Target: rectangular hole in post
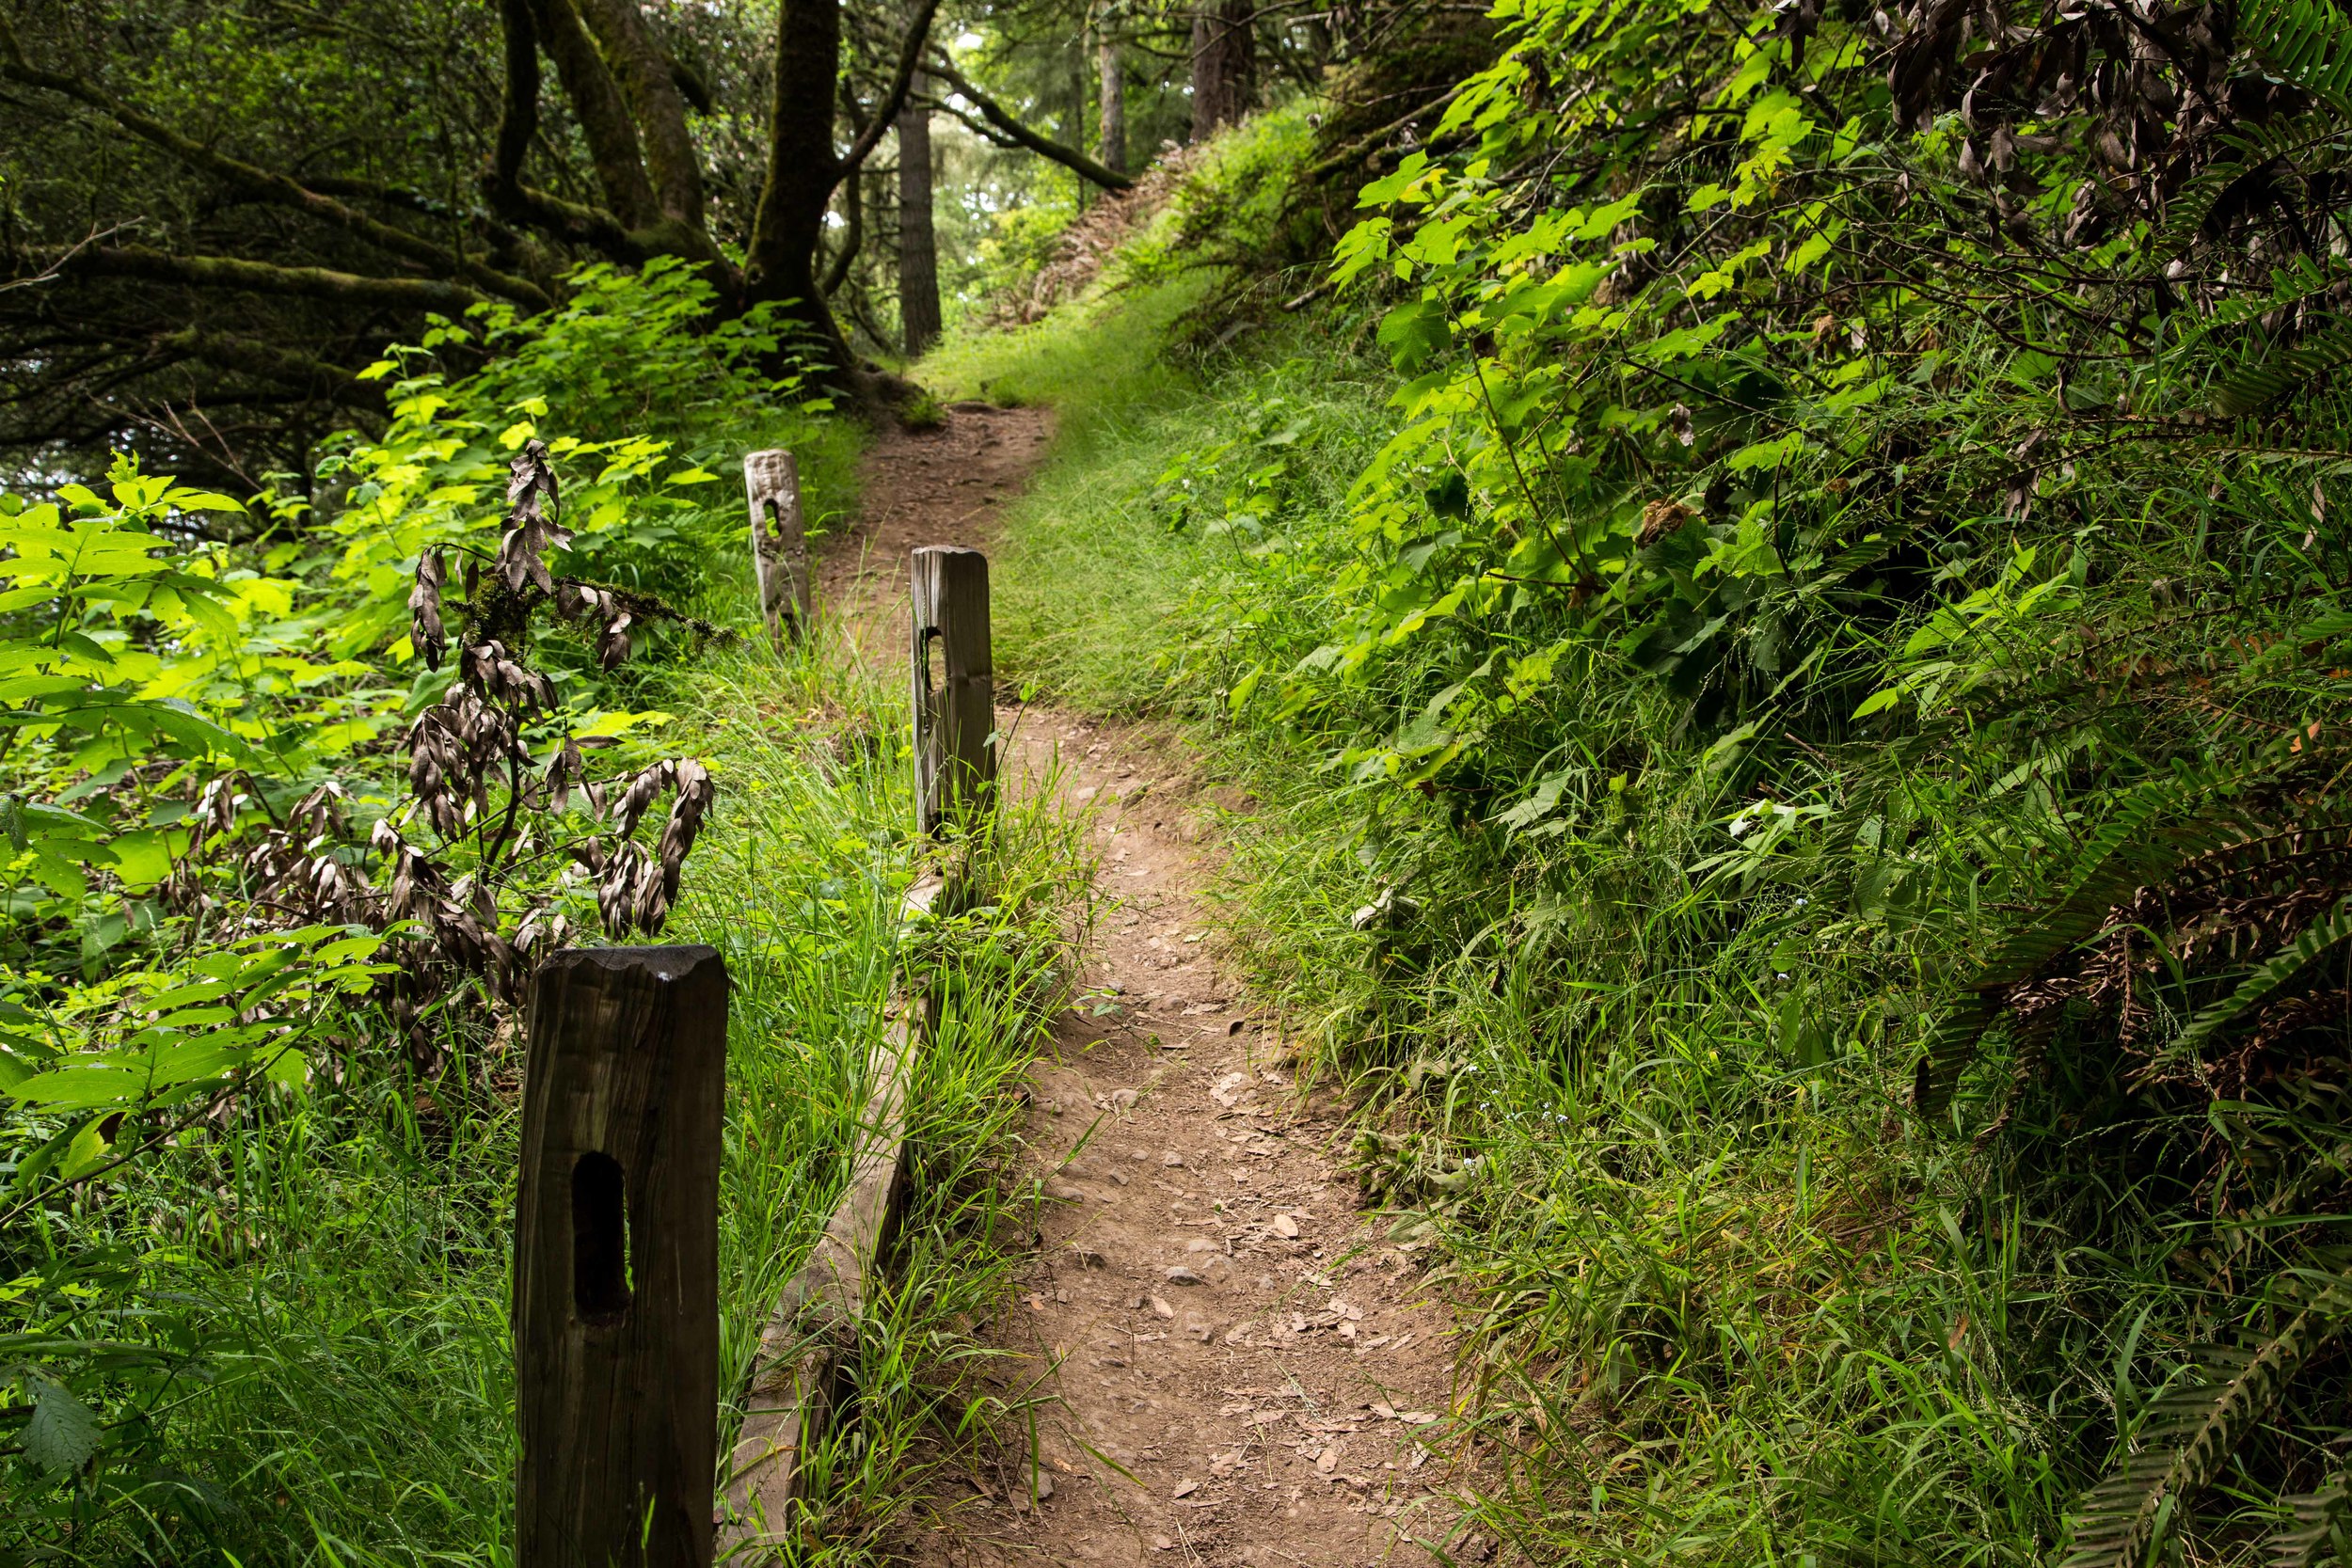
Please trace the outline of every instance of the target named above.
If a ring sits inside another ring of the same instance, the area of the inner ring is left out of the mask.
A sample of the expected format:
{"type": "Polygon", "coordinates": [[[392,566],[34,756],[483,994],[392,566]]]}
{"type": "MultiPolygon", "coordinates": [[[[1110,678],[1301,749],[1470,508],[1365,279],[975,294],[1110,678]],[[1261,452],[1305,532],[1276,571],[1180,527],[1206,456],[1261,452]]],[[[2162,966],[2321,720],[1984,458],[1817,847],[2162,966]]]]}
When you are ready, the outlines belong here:
{"type": "Polygon", "coordinates": [[[611,1155],[594,1151],[579,1156],[572,1172],[575,1308],[582,1322],[607,1326],[621,1321],[630,1304],[625,1172],[611,1155]]]}

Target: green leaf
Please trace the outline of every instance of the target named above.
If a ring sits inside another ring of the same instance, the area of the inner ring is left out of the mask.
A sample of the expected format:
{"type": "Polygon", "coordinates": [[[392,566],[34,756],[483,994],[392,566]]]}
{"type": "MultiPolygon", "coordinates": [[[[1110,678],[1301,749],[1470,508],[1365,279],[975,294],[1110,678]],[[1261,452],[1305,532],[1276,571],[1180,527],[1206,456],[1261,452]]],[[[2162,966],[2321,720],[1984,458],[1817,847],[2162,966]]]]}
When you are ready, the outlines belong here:
{"type": "Polygon", "coordinates": [[[1377,332],[1378,341],[1389,349],[1392,362],[1401,372],[1413,374],[1451,343],[1451,330],[1444,304],[1438,300],[1424,298],[1407,301],[1388,312],[1377,332]]]}
{"type": "Polygon", "coordinates": [[[103,1436],[103,1426],[95,1413],[62,1385],[38,1378],[34,1384],[39,1390],[32,1417],[24,1431],[23,1445],[27,1457],[55,1475],[64,1476],[80,1470],[97,1450],[103,1436]]]}
{"type": "Polygon", "coordinates": [[[1858,719],[1891,708],[1900,701],[1902,691],[1897,687],[1889,687],[1878,690],[1863,701],[1853,711],[1852,717],[1858,719]]]}

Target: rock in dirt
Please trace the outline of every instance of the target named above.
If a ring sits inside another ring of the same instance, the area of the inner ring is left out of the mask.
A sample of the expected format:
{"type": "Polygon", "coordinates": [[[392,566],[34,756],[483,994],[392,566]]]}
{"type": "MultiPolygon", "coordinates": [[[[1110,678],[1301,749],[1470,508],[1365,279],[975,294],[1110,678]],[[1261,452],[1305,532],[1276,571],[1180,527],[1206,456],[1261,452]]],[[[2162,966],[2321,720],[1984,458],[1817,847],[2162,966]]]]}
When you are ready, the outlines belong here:
{"type": "Polygon", "coordinates": [[[1196,1286],[1207,1283],[1203,1275],[1187,1266],[1180,1265],[1166,1270],[1166,1276],[1170,1283],[1179,1286],[1196,1286]]]}
{"type": "Polygon", "coordinates": [[[1300,1233],[1300,1228],[1295,1219],[1288,1213],[1278,1213],[1271,1219],[1270,1227],[1274,1233],[1285,1239],[1295,1239],[1300,1233]]]}
{"type": "Polygon", "coordinates": [[[1155,1294],[1149,1297],[1149,1307],[1153,1315],[1165,1320],[1171,1320],[1176,1316],[1175,1309],[1167,1300],[1155,1294]]]}

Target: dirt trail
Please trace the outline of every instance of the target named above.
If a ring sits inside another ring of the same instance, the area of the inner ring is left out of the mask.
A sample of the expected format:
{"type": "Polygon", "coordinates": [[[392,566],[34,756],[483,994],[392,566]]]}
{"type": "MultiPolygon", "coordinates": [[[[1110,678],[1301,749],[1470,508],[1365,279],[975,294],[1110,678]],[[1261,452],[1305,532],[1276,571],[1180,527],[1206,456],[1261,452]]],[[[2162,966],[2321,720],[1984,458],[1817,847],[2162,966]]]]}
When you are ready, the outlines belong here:
{"type": "MultiPolygon", "coordinates": [[[[1418,1258],[1358,1214],[1358,1192],[1329,1154],[1342,1130],[1327,1107],[1297,1095],[1279,1031],[1216,966],[1198,894],[1207,869],[1183,759],[1145,735],[1034,707],[999,716],[1013,737],[1009,787],[1035,787],[1058,755],[1064,798],[1087,812],[1100,854],[1098,939],[1087,960],[1084,999],[1057,1023],[1053,1051],[1034,1068],[1025,1164],[1048,1195],[1041,1244],[1008,1312],[982,1332],[1012,1357],[1002,1380],[1014,1390],[1043,1378],[1036,1471],[1020,1455],[931,1500],[902,1549],[926,1568],[1019,1562],[1348,1565],[1431,1560],[1414,1539],[1441,1536],[1451,1513],[1438,1491],[1446,1465],[1415,1440],[1446,1407],[1450,1361],[1444,1314],[1421,1288],[1418,1258]]],[[[989,545],[998,512],[1041,456],[1051,425],[1043,412],[963,405],[937,431],[882,436],[866,461],[863,520],[826,550],[818,579],[871,656],[900,645],[907,551],[918,543],[989,545]]]]}

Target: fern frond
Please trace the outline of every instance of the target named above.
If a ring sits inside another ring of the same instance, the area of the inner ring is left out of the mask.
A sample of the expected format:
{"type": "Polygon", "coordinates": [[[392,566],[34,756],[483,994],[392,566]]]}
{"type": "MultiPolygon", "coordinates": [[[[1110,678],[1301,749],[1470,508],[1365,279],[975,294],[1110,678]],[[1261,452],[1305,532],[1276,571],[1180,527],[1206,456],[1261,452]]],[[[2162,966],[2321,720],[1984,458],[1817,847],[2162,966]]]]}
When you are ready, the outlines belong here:
{"type": "Polygon", "coordinates": [[[2352,361],[2352,324],[2331,322],[2293,347],[2231,372],[2212,397],[2211,404],[2215,413],[2230,419],[2253,413],[2293,391],[2307,390],[2332,378],[2335,372],[2352,361]]]}
{"type": "Polygon", "coordinates": [[[2333,116],[2300,116],[2234,131],[2222,137],[2214,160],[2169,201],[2160,244],[2161,253],[2174,256],[2185,251],[2208,226],[2240,182],[2283,162],[2301,166],[2322,150],[2352,144],[2352,125],[2333,116]]]}
{"type": "Polygon", "coordinates": [[[1977,992],[1955,1005],[1929,1035],[1915,1067],[1912,1097],[1915,1111],[1931,1121],[1942,1117],[1960,1075],[1975,1053],[1981,1038],[2006,1004],[1998,990],[1977,992]]]}
{"type": "Polygon", "coordinates": [[[1975,1053],[1985,1032],[2004,1009],[2009,990],[2100,930],[2110,910],[2143,885],[2232,836],[2233,820],[2201,809],[2214,796],[2233,791],[2243,780],[2206,773],[2156,780],[2136,787],[2085,847],[2065,888],[2032,920],[2014,929],[1966,988],[1963,997],[1930,1035],[1915,1071],[1914,1108],[1930,1120],[1941,1117],[1961,1072],[1975,1053]]]}
{"type": "Polygon", "coordinates": [[[2296,1519],[2295,1527],[2274,1538],[2270,1544],[2270,1568],[2314,1568],[2324,1558],[2352,1512],[2352,1473],[2340,1471],[2318,1491],[2290,1498],[2296,1519]]]}
{"type": "Polygon", "coordinates": [[[2352,823],[2331,822],[2302,826],[2252,838],[2235,840],[2186,861],[2169,886],[2175,895],[2198,895],[2227,887],[2252,889],[2275,886],[2280,876],[2311,876],[2330,866],[2352,863],[2352,823]]]}
{"type": "Polygon", "coordinates": [[[2328,0],[2247,0],[2238,12],[2239,39],[2261,53],[2281,77],[2308,92],[2340,114],[2352,115],[2352,24],[2328,0]]]}
{"type": "Polygon", "coordinates": [[[2332,1339],[2352,1306],[2352,1282],[2341,1278],[2312,1298],[2279,1333],[2252,1351],[2216,1348],[2200,1360],[2206,1370],[2223,1373],[2223,1380],[2168,1392],[2155,1402],[2137,1435],[2144,1446],[2084,1498],[2069,1525],[2070,1551],[2061,1568],[2137,1568],[2163,1521],[2215,1479],[2236,1444],[2277,1409],[2296,1374],[2332,1339]]]}
{"type": "Polygon", "coordinates": [[[2292,980],[2324,953],[2352,937],[2352,896],[2348,896],[2249,974],[2227,996],[2202,1008],[2168,1048],[2170,1053],[2184,1056],[2196,1055],[2214,1036],[2292,980]]]}

